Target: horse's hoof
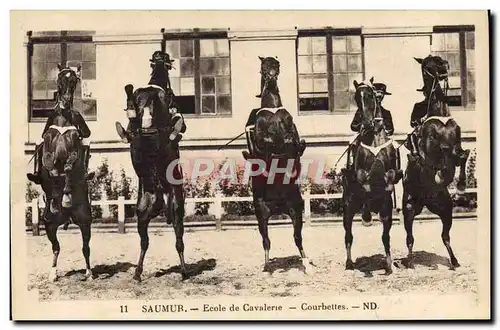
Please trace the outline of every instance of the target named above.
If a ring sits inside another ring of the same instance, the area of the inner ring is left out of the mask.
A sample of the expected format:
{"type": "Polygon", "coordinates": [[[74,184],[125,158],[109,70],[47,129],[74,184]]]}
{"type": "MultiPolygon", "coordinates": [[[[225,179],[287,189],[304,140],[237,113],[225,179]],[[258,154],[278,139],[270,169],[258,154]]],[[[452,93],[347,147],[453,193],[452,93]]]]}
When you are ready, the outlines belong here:
{"type": "Polygon", "coordinates": [[[452,259],[451,262],[452,267],[457,268],[461,266],[457,260],[456,258],[454,259],[452,259]]]}
{"type": "Polygon", "coordinates": [[[272,272],[271,269],[270,265],[267,263],[264,265],[263,272],[271,273],[272,272]]]}
{"type": "Polygon", "coordinates": [[[408,260],[406,268],[407,267],[409,269],[414,269],[414,264],[412,260],[408,260]]]}
{"type": "Polygon", "coordinates": [[[312,263],[308,258],[304,258],[303,257],[302,262],[304,269],[304,273],[307,274],[311,274],[312,272],[312,263]]]}
{"type": "Polygon", "coordinates": [[[187,280],[189,277],[188,273],[186,271],[182,271],[181,275],[182,277],[182,281],[187,280]]]}
{"type": "Polygon", "coordinates": [[[48,278],[49,282],[55,283],[58,279],[57,273],[57,269],[56,268],[52,268],[49,274],[48,278]]]}
{"type": "Polygon", "coordinates": [[[92,271],[89,269],[87,269],[85,275],[86,280],[90,280],[90,281],[94,279],[92,271]]]}
{"type": "Polygon", "coordinates": [[[391,275],[393,273],[392,268],[387,268],[385,271],[385,275],[391,275]]]}
{"type": "Polygon", "coordinates": [[[133,277],[133,281],[134,280],[138,282],[141,282],[142,281],[141,277],[142,276],[136,273],[133,277]]]}
{"type": "Polygon", "coordinates": [[[354,270],[354,265],[352,261],[353,260],[348,260],[347,259],[346,264],[345,270],[354,270]]]}

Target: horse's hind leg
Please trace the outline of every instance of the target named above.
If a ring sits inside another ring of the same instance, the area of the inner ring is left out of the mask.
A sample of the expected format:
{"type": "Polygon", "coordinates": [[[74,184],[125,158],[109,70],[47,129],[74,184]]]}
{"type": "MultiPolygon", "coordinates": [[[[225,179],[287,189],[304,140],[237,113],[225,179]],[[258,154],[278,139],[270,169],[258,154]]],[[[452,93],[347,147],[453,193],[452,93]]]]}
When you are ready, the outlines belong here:
{"type": "Polygon", "coordinates": [[[45,225],[47,236],[50,241],[52,245],[53,257],[52,267],[48,279],[50,282],[54,282],[58,279],[57,272],[57,266],[58,258],[60,251],[60,245],[57,238],[57,225],[51,221],[52,222],[45,221],[45,225]]]}
{"type": "Polygon", "coordinates": [[[303,219],[302,215],[303,207],[303,200],[295,206],[289,209],[289,215],[292,221],[294,230],[293,235],[295,243],[300,253],[305,270],[307,274],[310,270],[310,266],[309,268],[310,263],[305,253],[302,242],[302,237],[303,219]]]}
{"type": "Polygon", "coordinates": [[[382,240],[384,247],[386,255],[386,275],[392,274],[392,261],[390,247],[390,232],[392,225],[392,201],[390,197],[387,200],[383,209],[380,213],[380,219],[383,225],[383,229],[382,240]]]}
{"type": "Polygon", "coordinates": [[[443,225],[441,234],[442,240],[448,252],[450,259],[451,264],[450,269],[453,270],[460,265],[457,260],[453,252],[450,242],[450,232],[452,225],[452,217],[453,203],[449,193],[446,191],[440,194],[439,194],[437,198],[433,199],[433,203],[427,205],[430,211],[438,215],[441,219],[443,225]]]}
{"type": "Polygon", "coordinates": [[[254,203],[256,216],[258,221],[258,225],[260,234],[261,234],[265,256],[264,271],[269,271],[269,255],[270,247],[271,243],[268,234],[268,221],[271,215],[269,211],[263,201],[258,201],[254,203]]]}
{"type": "Polygon", "coordinates": [[[188,274],[185,263],[184,254],[184,244],[183,239],[184,231],[184,227],[183,223],[185,211],[184,208],[184,201],[182,187],[180,186],[174,186],[173,188],[174,198],[171,205],[167,205],[173,209],[170,211],[173,227],[175,232],[176,240],[176,249],[179,256],[182,276],[183,280],[188,278],[188,274]]]}
{"type": "Polygon", "coordinates": [[[80,203],[78,208],[74,211],[72,216],[74,221],[79,227],[81,232],[82,238],[82,252],[85,260],[86,266],[86,270],[85,277],[88,279],[92,279],[92,275],[93,276],[90,264],[90,248],[89,244],[91,237],[91,212],[89,202],[85,202],[81,204],[80,203]]]}
{"type": "Polygon", "coordinates": [[[82,252],[85,260],[86,266],[86,270],[85,277],[88,279],[92,279],[92,272],[90,264],[90,248],[89,244],[91,237],[91,228],[90,223],[87,223],[79,225],[81,231],[83,244],[82,245],[82,252]]]}
{"type": "Polygon", "coordinates": [[[402,188],[404,189],[403,196],[403,209],[404,225],[406,233],[406,243],[408,251],[407,262],[407,268],[414,268],[413,261],[413,247],[414,243],[413,230],[413,224],[414,218],[419,212],[420,207],[417,204],[415,200],[412,200],[406,188],[402,188]]]}
{"type": "Polygon", "coordinates": [[[345,270],[354,270],[354,265],[352,261],[351,255],[351,251],[353,240],[352,227],[353,219],[355,212],[353,202],[347,202],[344,207],[343,220],[343,224],[345,232],[345,236],[346,258],[346,263],[345,270]]]}
{"type": "Polygon", "coordinates": [[[136,269],[135,274],[133,278],[138,281],[141,281],[141,276],[143,272],[143,267],[145,256],[149,246],[148,228],[151,218],[150,214],[151,212],[152,206],[154,203],[155,194],[147,192],[143,192],[139,191],[137,210],[137,219],[138,233],[140,237],[140,242],[141,250],[139,260],[136,269]]]}

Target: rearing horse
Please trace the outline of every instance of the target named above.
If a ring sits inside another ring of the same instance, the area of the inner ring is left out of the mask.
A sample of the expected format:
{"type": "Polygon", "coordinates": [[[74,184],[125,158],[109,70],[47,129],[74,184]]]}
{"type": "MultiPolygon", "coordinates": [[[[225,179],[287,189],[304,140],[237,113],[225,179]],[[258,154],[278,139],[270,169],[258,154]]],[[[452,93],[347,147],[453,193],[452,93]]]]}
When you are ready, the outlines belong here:
{"type": "Polygon", "coordinates": [[[57,238],[57,228],[63,224],[67,225],[71,219],[81,230],[83,242],[82,250],[86,264],[86,278],[92,278],[92,273],[90,265],[90,249],[89,244],[91,236],[91,212],[87,180],[93,178],[93,172],[90,176],[86,175],[85,155],[80,135],[89,136],[90,132],[86,126],[77,124],[81,119],[80,114],[72,110],[74,90],[79,80],[80,66],[76,72],[70,68],[58,65],[59,71],[57,79],[58,94],[58,102],[54,111],[48,121],[43,138],[42,167],[40,172],[41,178],[40,182],[45,195],[46,204],[43,219],[47,236],[52,244],[53,256],[52,270],[48,279],[54,282],[57,278],[57,264],[60,248],[57,238]],[[88,131],[80,132],[81,126],[88,131]]]}
{"type": "Polygon", "coordinates": [[[389,233],[392,225],[392,212],[393,202],[392,195],[395,184],[402,178],[402,173],[399,168],[397,151],[392,140],[386,134],[382,116],[381,106],[376,98],[375,90],[372,84],[373,77],[370,81],[361,83],[353,82],[356,89],[354,98],[358,106],[362,111],[362,129],[358,139],[360,139],[360,145],[356,150],[354,166],[354,172],[343,170],[343,199],[344,205],[343,223],[345,231],[345,243],[347,256],[346,269],[351,270],[355,268],[351,258],[351,249],[353,240],[352,225],[354,215],[362,210],[364,218],[371,218],[371,212],[378,213],[383,226],[382,239],[386,255],[386,274],[392,274],[392,262],[390,248],[390,237],[389,233]]]}
{"type": "Polygon", "coordinates": [[[421,66],[423,75],[424,87],[427,97],[427,113],[423,119],[423,123],[418,129],[418,148],[420,157],[413,159],[409,154],[409,160],[403,182],[403,210],[405,229],[407,234],[406,241],[408,249],[408,266],[413,269],[413,249],[414,239],[412,230],[414,217],[421,213],[424,206],[440,217],[443,225],[442,232],[442,240],[449,254],[451,263],[451,269],[460,266],[452,250],[450,242],[450,231],[452,223],[453,202],[447,187],[454,181],[456,166],[461,167],[457,186],[459,193],[464,191],[466,178],[465,167],[470,151],[462,149],[460,127],[450,114],[447,102],[448,76],[448,62],[437,56],[429,56],[424,59],[416,59],[421,66]]]}
{"type": "Polygon", "coordinates": [[[153,57],[151,78],[148,86],[133,91],[133,86],[128,84],[125,88],[127,97],[129,120],[128,134],[131,145],[130,149],[133,167],[139,179],[138,199],[136,206],[137,221],[141,250],[137,267],[135,272],[134,279],[140,281],[143,270],[144,259],[149,246],[148,227],[151,219],[159,215],[163,212],[167,219],[167,223],[173,225],[176,238],[176,249],[179,256],[183,279],[188,277],[184,257],[184,245],[183,240],[184,228],[183,223],[184,213],[184,197],[182,171],[178,162],[179,158],[179,150],[178,141],[172,140],[171,134],[173,130],[172,114],[168,110],[174,100],[168,82],[168,71],[171,67],[171,63],[163,52],[156,52],[153,57]]]}
{"type": "MultiPolygon", "coordinates": [[[[264,168],[262,174],[252,177],[253,202],[265,253],[265,260],[264,271],[270,271],[269,264],[270,239],[268,233],[268,222],[271,215],[286,214],[291,218],[294,230],[293,238],[303,260],[303,264],[307,271],[309,264],[302,243],[302,235],[304,202],[302,198],[299,186],[296,182],[300,174],[300,158],[305,148],[305,141],[299,139],[299,135],[290,113],[283,107],[277,83],[279,72],[279,62],[273,57],[260,58],[261,62],[262,87],[261,96],[261,108],[252,110],[246,126],[247,140],[250,154],[244,150],[243,155],[246,160],[258,160],[264,168]],[[276,168],[287,168],[286,173],[273,170],[273,161],[276,168]],[[291,162],[291,169],[287,166],[291,162]]],[[[258,172],[258,164],[252,162],[252,170],[258,172]]]]}

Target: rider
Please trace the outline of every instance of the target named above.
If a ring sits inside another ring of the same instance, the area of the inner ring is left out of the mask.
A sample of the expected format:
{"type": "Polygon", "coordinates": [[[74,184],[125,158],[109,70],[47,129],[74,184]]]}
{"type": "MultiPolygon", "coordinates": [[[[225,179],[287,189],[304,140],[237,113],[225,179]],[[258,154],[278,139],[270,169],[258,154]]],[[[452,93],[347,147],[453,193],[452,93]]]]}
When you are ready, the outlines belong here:
{"type": "Polygon", "coordinates": [[[49,116],[41,136],[42,136],[41,140],[36,146],[35,150],[34,173],[28,173],[27,175],[28,179],[36,184],[41,184],[41,175],[43,151],[43,136],[54,123],[56,118],[61,115],[77,129],[81,139],[84,153],[84,168],[86,177],[88,177],[90,173],[88,173],[88,165],[90,157],[90,138],[91,132],[86,123],[82,115],[76,109],[67,109],[63,108],[62,101],[60,100],[56,108],[49,116]]]}
{"type": "MultiPolygon", "coordinates": [[[[171,100],[169,107],[169,111],[172,116],[172,132],[169,136],[170,141],[177,143],[181,140],[186,130],[186,126],[184,118],[180,112],[178,112],[178,107],[175,101],[175,96],[170,83],[168,75],[166,77],[166,84],[161,82],[157,82],[152,79],[149,83],[151,85],[157,85],[165,91],[165,97],[166,101],[171,100]]],[[[154,63],[159,62],[165,62],[168,71],[172,68],[172,64],[175,60],[171,60],[169,54],[161,51],[155,51],[152,55],[150,62],[154,63]]],[[[119,122],[116,122],[116,130],[123,142],[130,143],[131,139],[130,132],[130,122],[126,131],[119,122]]],[[[127,100],[127,110],[135,110],[135,106],[132,95],[132,85],[128,85],[126,87],[130,86],[130,93],[127,92],[128,95],[127,100]]],[[[153,68],[155,64],[151,64],[153,68]]]]}
{"type": "Polygon", "coordinates": [[[424,88],[416,90],[418,91],[422,91],[425,97],[424,100],[415,104],[411,115],[410,124],[414,129],[410,134],[409,132],[407,142],[405,145],[409,150],[414,157],[418,157],[418,140],[417,138],[421,124],[424,122],[427,117],[427,113],[429,102],[429,95],[428,91],[424,88]]]}
{"type": "MultiPolygon", "coordinates": [[[[391,93],[387,92],[387,88],[386,84],[380,83],[373,83],[376,98],[379,105],[381,109],[384,125],[385,130],[387,135],[389,136],[393,135],[394,131],[392,116],[390,111],[386,109],[381,105],[385,95],[392,95],[391,93]]],[[[359,135],[361,132],[363,127],[362,122],[363,114],[362,109],[358,108],[353,119],[351,123],[351,130],[358,133],[353,140],[350,141],[350,157],[348,157],[348,168],[354,167],[354,157],[358,146],[360,142],[359,135]]]]}

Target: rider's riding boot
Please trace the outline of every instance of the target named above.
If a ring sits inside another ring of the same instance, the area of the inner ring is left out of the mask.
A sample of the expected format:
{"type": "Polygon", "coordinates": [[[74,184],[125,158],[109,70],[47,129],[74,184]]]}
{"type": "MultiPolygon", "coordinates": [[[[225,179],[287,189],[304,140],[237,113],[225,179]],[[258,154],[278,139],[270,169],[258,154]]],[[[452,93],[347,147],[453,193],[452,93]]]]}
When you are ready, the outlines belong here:
{"type": "Polygon", "coordinates": [[[413,134],[411,134],[410,137],[410,143],[411,149],[410,151],[412,156],[417,157],[418,157],[419,153],[418,152],[418,142],[416,136],[413,134]]]}
{"type": "Polygon", "coordinates": [[[261,77],[260,93],[257,95],[256,96],[257,98],[261,98],[262,96],[262,91],[264,87],[265,81],[264,82],[264,77],[261,77]]]}
{"type": "Polygon", "coordinates": [[[115,122],[115,126],[117,133],[120,137],[123,143],[128,143],[130,142],[130,136],[128,132],[124,129],[120,122],[115,122]]]}
{"type": "Polygon", "coordinates": [[[43,154],[41,145],[37,145],[35,149],[34,166],[34,173],[28,173],[27,176],[29,180],[36,184],[40,184],[41,182],[41,178],[42,160],[43,154]]]}
{"type": "Polygon", "coordinates": [[[92,176],[93,176],[94,172],[88,172],[88,168],[90,157],[90,146],[86,145],[83,146],[84,153],[83,157],[84,161],[85,177],[88,178],[92,176]]]}

